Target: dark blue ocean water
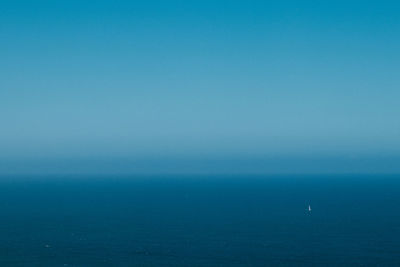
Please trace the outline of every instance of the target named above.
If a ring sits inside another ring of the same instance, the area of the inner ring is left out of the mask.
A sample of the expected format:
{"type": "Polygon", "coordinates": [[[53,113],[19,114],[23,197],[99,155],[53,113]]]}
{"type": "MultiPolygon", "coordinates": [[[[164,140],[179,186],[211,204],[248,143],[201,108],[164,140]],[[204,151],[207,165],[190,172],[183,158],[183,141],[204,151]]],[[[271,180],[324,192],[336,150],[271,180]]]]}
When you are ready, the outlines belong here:
{"type": "Polygon", "coordinates": [[[0,182],[0,266],[330,266],[400,266],[400,176],[247,176],[111,177],[3,177],[0,182]],[[311,213],[306,210],[310,203],[312,209],[311,213]]]}

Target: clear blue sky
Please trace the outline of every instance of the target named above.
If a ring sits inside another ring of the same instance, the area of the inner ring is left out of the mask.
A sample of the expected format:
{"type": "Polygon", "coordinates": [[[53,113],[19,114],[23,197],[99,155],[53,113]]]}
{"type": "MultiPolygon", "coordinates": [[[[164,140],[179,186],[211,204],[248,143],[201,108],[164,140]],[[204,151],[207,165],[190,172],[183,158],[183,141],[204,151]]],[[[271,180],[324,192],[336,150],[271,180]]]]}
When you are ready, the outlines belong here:
{"type": "Polygon", "coordinates": [[[66,170],[112,172],[192,171],[227,172],[400,172],[400,5],[395,1],[109,1],[40,1],[1,1],[0,13],[0,173],[24,171],[62,172],[66,170]]]}

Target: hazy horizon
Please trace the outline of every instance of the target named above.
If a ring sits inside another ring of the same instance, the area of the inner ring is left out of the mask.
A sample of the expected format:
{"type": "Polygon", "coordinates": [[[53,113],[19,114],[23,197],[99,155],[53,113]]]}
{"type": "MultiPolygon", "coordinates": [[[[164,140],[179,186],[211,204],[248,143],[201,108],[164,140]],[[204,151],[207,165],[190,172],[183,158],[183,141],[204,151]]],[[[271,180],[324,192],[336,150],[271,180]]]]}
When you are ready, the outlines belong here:
{"type": "Polygon", "coordinates": [[[341,1],[317,3],[312,1],[282,1],[273,3],[262,1],[147,1],[142,3],[122,1],[97,1],[93,4],[85,1],[3,1],[0,12],[0,174],[37,173],[264,173],[400,173],[400,89],[399,65],[400,29],[399,4],[392,1],[369,2],[341,1]]]}

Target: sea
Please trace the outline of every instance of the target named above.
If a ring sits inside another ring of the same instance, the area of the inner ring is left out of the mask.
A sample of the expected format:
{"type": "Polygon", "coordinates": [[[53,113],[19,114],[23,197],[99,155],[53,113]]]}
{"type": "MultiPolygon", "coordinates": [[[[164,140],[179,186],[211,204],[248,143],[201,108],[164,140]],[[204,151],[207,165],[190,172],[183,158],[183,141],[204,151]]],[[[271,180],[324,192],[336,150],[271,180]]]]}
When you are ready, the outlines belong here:
{"type": "Polygon", "coordinates": [[[56,176],[5,176],[0,178],[0,266],[400,266],[400,175],[313,175],[146,175],[56,176]]]}

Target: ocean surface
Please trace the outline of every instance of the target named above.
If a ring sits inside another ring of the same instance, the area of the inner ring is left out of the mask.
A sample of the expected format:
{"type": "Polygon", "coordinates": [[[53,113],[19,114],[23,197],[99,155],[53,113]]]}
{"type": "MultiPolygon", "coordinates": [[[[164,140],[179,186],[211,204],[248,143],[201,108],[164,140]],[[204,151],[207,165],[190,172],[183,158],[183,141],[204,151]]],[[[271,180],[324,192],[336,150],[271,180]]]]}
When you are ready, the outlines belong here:
{"type": "Polygon", "coordinates": [[[158,176],[62,177],[2,177],[0,181],[0,266],[400,266],[400,175],[351,175],[271,176],[180,176],[158,176]],[[312,210],[308,211],[308,204],[312,210]]]}

